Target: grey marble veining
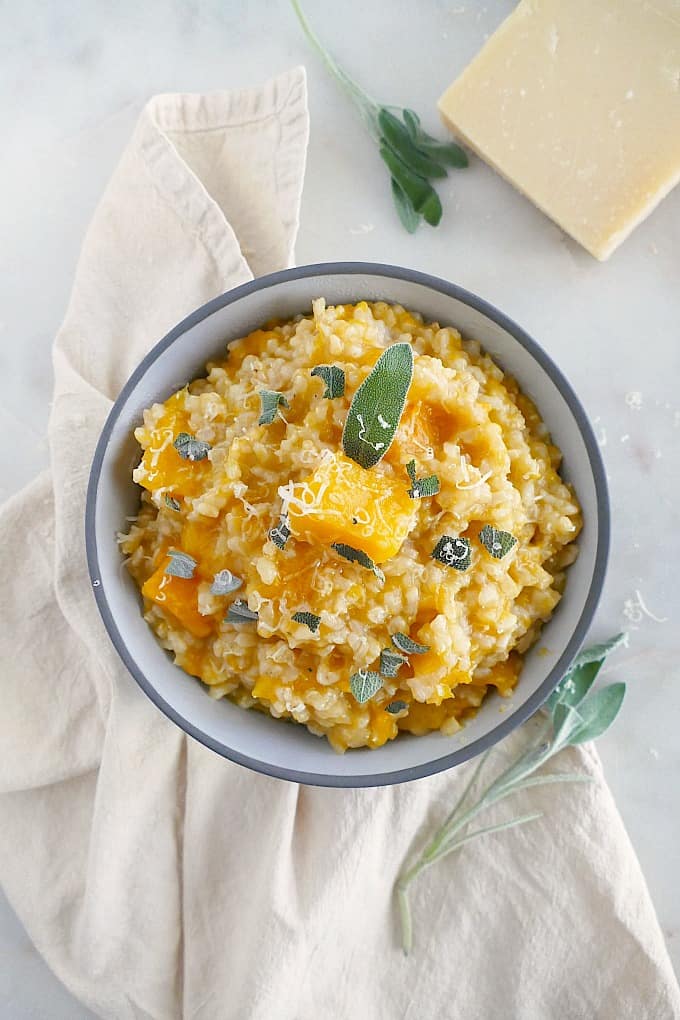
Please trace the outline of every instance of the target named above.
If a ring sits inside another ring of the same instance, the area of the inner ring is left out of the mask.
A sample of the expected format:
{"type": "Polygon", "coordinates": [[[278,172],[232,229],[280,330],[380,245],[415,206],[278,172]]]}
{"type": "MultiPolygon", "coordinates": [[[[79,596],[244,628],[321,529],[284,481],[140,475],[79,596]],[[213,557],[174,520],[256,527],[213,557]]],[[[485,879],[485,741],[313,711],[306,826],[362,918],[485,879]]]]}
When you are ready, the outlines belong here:
{"type": "MultiPolygon", "coordinates": [[[[163,0],[54,4],[28,0],[0,8],[0,115],[5,131],[0,167],[0,364],[6,384],[0,409],[0,500],[14,493],[48,463],[45,433],[51,390],[50,346],[66,305],[83,232],[146,97],[161,91],[198,91],[253,84],[298,62],[308,68],[312,129],[297,262],[343,259],[392,261],[444,276],[482,295],[520,322],[556,359],[577,389],[598,429],[611,483],[614,531],[609,580],[592,636],[599,639],[627,626],[631,645],[608,667],[611,674],[630,681],[626,706],[614,729],[598,743],[612,790],[640,859],[675,964],[680,966],[680,886],[673,858],[680,843],[679,743],[680,689],[676,539],[679,530],[680,366],[680,188],[670,196],[606,264],[598,264],[481,162],[443,183],[444,219],[440,228],[406,236],[392,210],[385,170],[351,108],[306,47],[286,1],[175,3],[163,0]]],[[[416,107],[430,129],[437,126],[434,101],[513,5],[511,0],[407,3],[403,0],[347,1],[307,0],[308,12],[352,72],[381,100],[416,107]]],[[[79,1020],[91,1014],[71,1000],[39,958],[8,906],[0,904],[0,1015],[17,1020],[79,1020]]]]}

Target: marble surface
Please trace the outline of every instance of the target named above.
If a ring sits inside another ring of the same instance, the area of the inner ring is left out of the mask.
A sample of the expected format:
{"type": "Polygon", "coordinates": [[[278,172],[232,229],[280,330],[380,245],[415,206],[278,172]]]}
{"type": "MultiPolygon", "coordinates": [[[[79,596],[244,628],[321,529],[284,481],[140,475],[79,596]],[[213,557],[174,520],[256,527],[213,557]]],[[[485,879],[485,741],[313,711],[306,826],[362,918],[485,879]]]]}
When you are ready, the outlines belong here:
{"type": "MultiPolygon", "coordinates": [[[[298,62],[308,68],[312,129],[297,262],[343,259],[392,261],[438,274],[477,292],[516,319],[546,347],[576,387],[597,428],[610,479],[614,518],[612,558],[605,594],[592,631],[596,639],[627,627],[631,644],[608,669],[630,683],[625,710],[613,730],[598,743],[611,787],[640,859],[675,966],[680,965],[680,886],[677,875],[680,817],[678,719],[680,715],[679,589],[675,556],[679,528],[680,360],[678,257],[680,250],[680,188],[674,192],[605,265],[594,261],[480,161],[441,187],[445,213],[441,227],[408,237],[399,225],[391,205],[383,166],[354,113],[306,47],[285,0],[200,2],[72,0],[68,5],[26,0],[0,7],[0,117],[4,126],[3,158],[0,162],[0,363],[6,384],[0,409],[0,500],[13,494],[48,463],[44,437],[51,391],[50,345],[65,308],[83,232],[145,99],[159,91],[198,91],[253,84],[298,62]]],[[[436,128],[435,99],[514,5],[511,0],[479,2],[381,0],[309,1],[306,8],[350,70],[384,101],[416,107],[430,128],[436,128]]],[[[47,970],[7,904],[0,904],[0,1015],[16,1020],[90,1017],[47,970]]]]}

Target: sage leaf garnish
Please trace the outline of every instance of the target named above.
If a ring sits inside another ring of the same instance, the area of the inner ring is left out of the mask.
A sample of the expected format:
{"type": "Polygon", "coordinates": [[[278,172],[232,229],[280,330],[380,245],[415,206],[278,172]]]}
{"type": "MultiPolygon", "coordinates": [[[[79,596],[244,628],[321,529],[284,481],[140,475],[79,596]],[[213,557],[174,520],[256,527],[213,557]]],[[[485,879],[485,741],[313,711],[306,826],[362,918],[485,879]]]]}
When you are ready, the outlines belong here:
{"type": "Polygon", "coordinates": [[[293,614],[292,619],[296,622],[306,625],[313,633],[317,633],[320,625],[321,617],[310,612],[301,611],[293,614]]]}
{"type": "Polygon", "coordinates": [[[271,528],[268,533],[268,538],[280,549],[284,548],[291,534],[290,529],[285,518],[281,518],[278,524],[271,528]]]}
{"type": "Polygon", "coordinates": [[[433,475],[418,479],[416,473],[416,464],[415,460],[411,460],[406,466],[407,471],[412,484],[408,491],[408,495],[412,498],[418,498],[429,497],[437,494],[440,490],[440,482],[438,476],[433,475]]]}
{"type": "Polygon", "coordinates": [[[379,670],[382,676],[389,678],[396,678],[399,669],[408,661],[407,656],[390,648],[386,648],[381,651],[379,670]]]}
{"type": "Polygon", "coordinates": [[[430,646],[426,645],[420,644],[412,639],[407,635],[401,632],[396,632],[391,638],[393,644],[398,650],[408,655],[413,654],[424,654],[430,650],[430,646]]]}
{"type": "Polygon", "coordinates": [[[502,559],[517,543],[517,539],[509,533],[495,528],[490,525],[485,525],[479,533],[479,541],[495,559],[502,559]]]}
{"type": "Polygon", "coordinates": [[[352,675],[350,679],[350,689],[355,698],[358,703],[363,704],[371,699],[383,685],[383,679],[379,673],[362,669],[352,675]]]}
{"type": "Polygon", "coordinates": [[[207,458],[211,447],[209,443],[197,439],[189,433],[184,432],[180,432],[174,441],[173,445],[181,457],[186,460],[192,461],[200,461],[207,458]]]}
{"type": "Polygon", "coordinates": [[[258,614],[249,608],[246,601],[241,599],[237,599],[230,605],[224,622],[239,623],[254,621],[258,620],[258,614]]]}
{"type": "Polygon", "coordinates": [[[219,596],[225,595],[239,589],[243,585],[243,580],[235,575],[229,569],[223,569],[214,575],[214,579],[210,589],[211,594],[219,596]]]}
{"type": "Polygon", "coordinates": [[[385,350],[369,374],[354,394],[345,423],[342,440],[345,454],[366,469],[371,468],[381,460],[392,442],[402,416],[407,394],[412,380],[414,355],[409,343],[396,343],[385,350]]]}
{"type": "Polygon", "coordinates": [[[553,772],[533,774],[566,746],[579,744],[599,736],[611,725],[619,711],[625,694],[625,683],[613,683],[593,692],[590,688],[590,674],[583,674],[572,691],[566,681],[576,670],[596,665],[598,669],[605,656],[623,643],[620,635],[610,641],[581,653],[581,663],[571,670],[560,684],[562,697],[572,697],[572,703],[558,699],[552,706],[549,719],[541,724],[522,753],[485,786],[473,802],[471,794],[493,749],[480,756],[460,797],[441,827],[431,838],[418,858],[412,863],[404,866],[395,884],[395,892],[399,909],[404,953],[409,953],[413,944],[413,927],[408,891],[411,884],[423,871],[477,838],[521,826],[541,817],[541,812],[533,812],[470,831],[470,823],[480,814],[503,799],[523,790],[547,784],[589,782],[592,778],[584,773],[553,772]]]}
{"type": "Polygon", "coordinates": [[[442,211],[440,199],[430,182],[446,177],[449,168],[462,169],[469,164],[464,150],[454,142],[440,142],[422,129],[419,116],[414,111],[380,104],[364,91],[339,65],[323,45],[310,26],[301,7],[300,0],[290,0],[309,42],[316,49],[327,68],[356,106],[369,132],[378,145],[380,153],[390,172],[392,193],[399,218],[408,232],[413,233],[422,219],[434,227],[440,222],[442,211]]]}
{"type": "Polygon", "coordinates": [[[386,711],[391,714],[397,714],[404,710],[408,707],[407,703],[402,700],[396,700],[386,705],[386,711]]]}
{"type": "Polygon", "coordinates": [[[461,571],[465,571],[471,566],[471,542],[465,538],[444,535],[439,539],[430,556],[446,566],[461,571]]]}
{"type": "Polygon", "coordinates": [[[343,543],[333,543],[332,548],[341,556],[351,562],[355,562],[372,571],[381,582],[385,582],[385,576],[383,572],[366,553],[343,543]]]}
{"type": "Polygon", "coordinates": [[[173,497],[167,494],[165,496],[165,505],[170,509],[174,511],[180,511],[181,507],[180,503],[173,497]]]}
{"type": "Polygon", "coordinates": [[[264,390],[260,390],[259,395],[261,403],[261,413],[258,421],[258,425],[268,425],[273,423],[280,405],[288,409],[289,404],[284,395],[278,391],[264,390]]]}
{"type": "Polygon", "coordinates": [[[170,558],[170,562],[165,568],[164,573],[167,575],[184,579],[189,579],[193,578],[197,563],[196,559],[181,551],[173,549],[169,549],[167,554],[170,558]]]}
{"type": "Polygon", "coordinates": [[[322,396],[326,399],[332,399],[344,396],[345,386],[345,374],[343,370],[337,366],[333,365],[321,365],[315,367],[311,373],[312,377],[320,377],[327,386],[322,396]]]}

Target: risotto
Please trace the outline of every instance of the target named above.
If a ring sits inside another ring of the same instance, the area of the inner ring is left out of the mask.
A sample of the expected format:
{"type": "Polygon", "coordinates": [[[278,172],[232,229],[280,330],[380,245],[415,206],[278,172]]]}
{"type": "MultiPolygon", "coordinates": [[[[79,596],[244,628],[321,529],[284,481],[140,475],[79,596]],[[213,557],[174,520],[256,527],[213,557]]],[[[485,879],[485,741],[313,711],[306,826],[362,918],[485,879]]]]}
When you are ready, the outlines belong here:
{"type": "Polygon", "coordinates": [[[211,695],[303,724],[338,749],[380,746],[404,730],[419,736],[435,729],[451,735],[476,711],[491,687],[507,697],[518,682],[523,657],[559,601],[581,523],[578,501],[558,473],[560,456],[533,404],[476,343],[400,307],[378,302],[330,307],[318,298],[310,315],[268,325],[229,345],[223,360],[208,364],[206,374],[147,411],[135,435],[144,453],[133,477],[143,490],[139,513],[119,541],[128,569],[142,592],[144,618],[181,669],[204,683],[211,695]]]}

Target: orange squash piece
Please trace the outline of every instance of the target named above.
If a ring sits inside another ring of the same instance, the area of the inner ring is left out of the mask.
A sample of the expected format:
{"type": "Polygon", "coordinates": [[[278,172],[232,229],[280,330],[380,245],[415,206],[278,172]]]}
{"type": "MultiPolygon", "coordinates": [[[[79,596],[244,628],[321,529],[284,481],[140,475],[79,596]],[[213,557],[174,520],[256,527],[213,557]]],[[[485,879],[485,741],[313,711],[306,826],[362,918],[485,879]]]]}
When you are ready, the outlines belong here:
{"type": "Polygon", "coordinates": [[[314,472],[306,481],[293,485],[288,510],[290,529],[297,537],[307,542],[328,546],[334,543],[344,543],[367,554],[376,563],[381,563],[396,555],[415,522],[417,502],[408,496],[409,481],[405,471],[403,477],[374,468],[368,471],[341,453],[328,453],[314,472]]]}
{"type": "Polygon", "coordinates": [[[165,555],[158,569],[147,579],[142,588],[142,595],[159,605],[164,611],[173,615],[180,625],[197,637],[206,637],[213,631],[213,618],[199,614],[197,601],[199,578],[186,579],[166,574],[165,569],[171,558],[165,555]]]}
{"type": "Polygon", "coordinates": [[[189,461],[183,459],[173,444],[180,432],[190,432],[187,415],[183,407],[184,391],[180,391],[169,398],[165,405],[166,411],[151,433],[149,445],[145,449],[142,460],[145,475],[139,479],[139,483],[151,492],[160,488],[170,489],[175,496],[198,496],[206,488],[206,481],[211,469],[210,463],[207,459],[200,461],[189,461]]]}

